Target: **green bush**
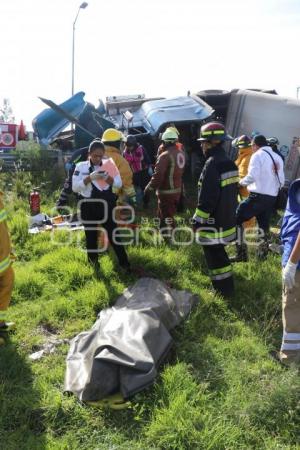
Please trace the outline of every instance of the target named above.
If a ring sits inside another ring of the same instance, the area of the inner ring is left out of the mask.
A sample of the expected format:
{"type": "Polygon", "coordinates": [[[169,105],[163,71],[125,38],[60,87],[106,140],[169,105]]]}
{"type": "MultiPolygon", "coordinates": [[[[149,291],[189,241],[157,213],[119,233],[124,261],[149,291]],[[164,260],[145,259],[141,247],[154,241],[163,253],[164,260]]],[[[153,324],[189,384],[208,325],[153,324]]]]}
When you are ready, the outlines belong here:
{"type": "Polygon", "coordinates": [[[37,264],[36,268],[48,277],[49,283],[51,283],[54,291],[59,292],[71,290],[72,291],[82,287],[87,281],[91,280],[93,273],[91,267],[87,265],[85,252],[77,249],[62,247],[43,256],[37,264]]]}
{"type": "Polygon", "coordinates": [[[28,218],[25,213],[25,212],[21,210],[19,211],[14,213],[10,215],[9,225],[9,229],[12,237],[12,243],[17,247],[22,248],[25,244],[29,237],[28,232],[28,218]]]}
{"type": "Polygon", "coordinates": [[[58,168],[57,161],[57,152],[54,150],[49,151],[43,149],[37,144],[33,142],[28,142],[18,146],[14,152],[17,162],[17,166],[20,167],[17,174],[17,179],[22,176],[22,172],[26,171],[26,174],[30,173],[30,181],[31,187],[39,186],[44,183],[45,187],[45,192],[52,192],[60,186],[65,175],[64,169],[58,168]]]}
{"type": "Polygon", "coordinates": [[[15,303],[25,301],[39,301],[43,296],[45,289],[49,283],[47,276],[37,271],[33,268],[28,270],[25,264],[16,268],[15,267],[16,275],[14,288],[13,295],[13,300],[15,303]]]}

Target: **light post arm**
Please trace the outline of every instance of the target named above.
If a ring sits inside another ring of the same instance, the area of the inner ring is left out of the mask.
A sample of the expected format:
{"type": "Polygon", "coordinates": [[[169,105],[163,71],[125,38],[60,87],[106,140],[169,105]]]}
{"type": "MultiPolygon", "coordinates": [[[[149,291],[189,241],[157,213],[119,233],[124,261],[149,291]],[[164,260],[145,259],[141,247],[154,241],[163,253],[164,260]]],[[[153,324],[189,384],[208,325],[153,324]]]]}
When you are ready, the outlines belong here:
{"type": "Polygon", "coordinates": [[[80,6],[77,13],[77,14],[73,23],[73,27],[72,44],[72,97],[74,94],[74,80],[75,62],[75,27],[78,16],[80,11],[80,6]]]}
{"type": "Polygon", "coordinates": [[[74,81],[75,63],[75,27],[77,19],[81,9],[85,9],[88,5],[88,3],[87,2],[83,2],[79,7],[74,21],[73,24],[72,44],[72,97],[74,94],[74,81]]]}

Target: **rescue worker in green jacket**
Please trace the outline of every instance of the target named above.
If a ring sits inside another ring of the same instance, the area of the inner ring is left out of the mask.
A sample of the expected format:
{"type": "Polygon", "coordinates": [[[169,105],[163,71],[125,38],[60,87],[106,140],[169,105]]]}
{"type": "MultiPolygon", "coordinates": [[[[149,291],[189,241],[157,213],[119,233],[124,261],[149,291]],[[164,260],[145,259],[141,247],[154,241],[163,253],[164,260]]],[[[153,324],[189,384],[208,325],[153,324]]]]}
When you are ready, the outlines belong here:
{"type": "Polygon", "coordinates": [[[232,139],[227,134],[223,124],[216,122],[209,122],[201,127],[200,141],[206,161],[198,183],[198,204],[193,219],[193,225],[196,236],[196,242],[202,245],[210,276],[214,289],[224,297],[228,297],[233,294],[234,284],[231,265],[224,246],[236,240],[236,213],[238,194],[238,185],[239,179],[238,170],[234,162],[228,158],[222,145],[224,141],[232,139]]]}

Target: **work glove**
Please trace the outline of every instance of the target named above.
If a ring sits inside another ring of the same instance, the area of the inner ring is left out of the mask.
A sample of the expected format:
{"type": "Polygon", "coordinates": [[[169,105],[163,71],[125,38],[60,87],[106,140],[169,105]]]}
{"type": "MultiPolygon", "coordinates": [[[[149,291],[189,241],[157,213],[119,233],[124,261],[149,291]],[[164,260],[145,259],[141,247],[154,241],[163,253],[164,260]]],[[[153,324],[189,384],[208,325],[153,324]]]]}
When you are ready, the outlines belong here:
{"type": "Polygon", "coordinates": [[[90,177],[91,181],[100,180],[106,180],[108,177],[109,176],[107,172],[105,171],[100,172],[98,171],[93,171],[90,175],[90,177]]]}
{"type": "Polygon", "coordinates": [[[289,260],[284,268],[283,267],[282,274],[282,278],[284,286],[288,289],[292,289],[294,287],[295,283],[295,277],[297,266],[297,264],[295,264],[290,261],[289,260]]]}

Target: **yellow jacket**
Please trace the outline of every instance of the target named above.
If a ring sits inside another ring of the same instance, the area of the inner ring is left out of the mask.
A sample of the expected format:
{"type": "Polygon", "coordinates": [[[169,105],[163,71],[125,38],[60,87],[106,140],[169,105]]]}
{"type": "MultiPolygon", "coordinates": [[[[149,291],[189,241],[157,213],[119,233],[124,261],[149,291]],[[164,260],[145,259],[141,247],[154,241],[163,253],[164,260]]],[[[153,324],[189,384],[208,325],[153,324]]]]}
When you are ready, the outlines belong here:
{"type": "Polygon", "coordinates": [[[7,216],[6,210],[5,210],[3,202],[3,194],[0,190],[0,277],[4,271],[9,268],[11,264],[11,246],[9,234],[6,222],[7,216]]]}
{"type": "Polygon", "coordinates": [[[116,165],[120,173],[122,181],[122,188],[117,192],[119,196],[123,196],[122,195],[130,197],[135,196],[135,191],[133,185],[133,176],[132,171],[126,159],[122,156],[117,148],[105,145],[105,156],[112,158],[116,165]]]}
{"type": "MultiPolygon", "coordinates": [[[[245,177],[248,173],[248,169],[250,161],[251,155],[252,157],[253,152],[251,147],[245,147],[247,148],[243,148],[239,149],[239,154],[237,159],[235,162],[238,168],[239,174],[239,178],[241,179],[245,177]]],[[[246,187],[240,187],[239,192],[241,197],[248,197],[249,193],[246,187]]]]}

